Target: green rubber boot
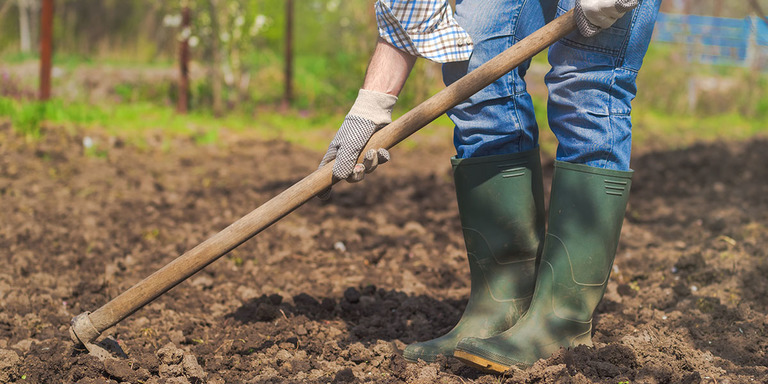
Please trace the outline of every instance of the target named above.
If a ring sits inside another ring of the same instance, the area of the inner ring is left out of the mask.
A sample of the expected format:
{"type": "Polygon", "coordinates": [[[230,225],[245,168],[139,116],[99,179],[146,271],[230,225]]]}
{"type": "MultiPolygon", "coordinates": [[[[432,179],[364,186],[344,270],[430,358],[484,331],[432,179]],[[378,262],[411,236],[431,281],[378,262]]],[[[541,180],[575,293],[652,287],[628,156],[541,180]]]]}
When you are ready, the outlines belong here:
{"type": "Polygon", "coordinates": [[[471,366],[485,370],[501,373],[513,366],[530,366],[539,359],[548,357],[562,347],[574,347],[578,345],[592,345],[591,336],[593,312],[603,296],[616,252],[629,194],[632,172],[615,171],[557,161],[553,180],[549,218],[549,226],[545,240],[533,300],[527,312],[511,329],[490,338],[468,337],[458,343],[454,356],[471,366]]]}
{"type": "Polygon", "coordinates": [[[539,150],[535,149],[521,153],[452,160],[460,217],[466,244],[471,277],[471,290],[468,303],[462,316],[457,325],[445,335],[436,339],[409,345],[402,354],[406,360],[414,362],[420,359],[431,363],[439,355],[451,356],[459,340],[465,337],[488,337],[504,331],[514,325],[527,309],[534,291],[537,261],[544,233],[544,201],[539,150]]]}

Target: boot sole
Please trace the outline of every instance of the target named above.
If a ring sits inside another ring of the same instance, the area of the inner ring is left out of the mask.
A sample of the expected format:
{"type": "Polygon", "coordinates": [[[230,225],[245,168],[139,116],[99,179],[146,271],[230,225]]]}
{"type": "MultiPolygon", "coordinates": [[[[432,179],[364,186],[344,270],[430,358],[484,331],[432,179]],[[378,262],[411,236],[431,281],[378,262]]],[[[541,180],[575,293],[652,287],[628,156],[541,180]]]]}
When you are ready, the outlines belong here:
{"type": "Polygon", "coordinates": [[[511,368],[492,361],[460,350],[454,350],[454,357],[461,361],[463,363],[469,366],[483,371],[502,374],[511,368]]]}

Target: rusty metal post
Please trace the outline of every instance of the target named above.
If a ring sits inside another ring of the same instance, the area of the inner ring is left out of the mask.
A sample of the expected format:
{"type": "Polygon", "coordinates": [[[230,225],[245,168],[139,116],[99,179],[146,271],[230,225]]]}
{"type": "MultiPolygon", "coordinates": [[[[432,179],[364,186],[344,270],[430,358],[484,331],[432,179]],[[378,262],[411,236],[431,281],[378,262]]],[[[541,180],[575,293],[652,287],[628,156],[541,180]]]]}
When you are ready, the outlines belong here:
{"type": "Polygon", "coordinates": [[[51,93],[52,51],[53,53],[53,25],[54,5],[53,0],[43,0],[42,7],[40,30],[40,57],[39,90],[39,100],[46,100],[50,99],[51,93]]]}

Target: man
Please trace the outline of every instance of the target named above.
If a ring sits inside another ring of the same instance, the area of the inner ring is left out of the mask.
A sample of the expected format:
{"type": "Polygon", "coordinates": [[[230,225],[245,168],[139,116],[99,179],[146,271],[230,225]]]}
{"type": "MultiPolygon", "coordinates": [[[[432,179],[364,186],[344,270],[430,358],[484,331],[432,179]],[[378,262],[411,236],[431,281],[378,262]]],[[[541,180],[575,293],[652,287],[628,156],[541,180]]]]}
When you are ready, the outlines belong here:
{"type": "Polygon", "coordinates": [[[468,364],[500,373],[515,365],[530,365],[562,348],[591,344],[592,314],[603,295],[615,255],[630,188],[631,102],[636,93],[636,77],[649,43],[661,0],[457,0],[455,18],[446,0],[411,1],[381,0],[375,4],[380,37],[358,97],[330,146],[320,166],[336,158],[334,177],[356,182],[391,157],[385,149],[370,150],[359,165],[355,161],[373,132],[391,122],[391,111],[417,56],[443,63],[444,83],[450,84],[569,9],[574,8],[579,30],[549,48],[550,71],[547,75],[549,125],[559,140],[546,235],[542,180],[538,146],[538,128],[524,78],[529,61],[447,112],[455,124],[454,139],[457,155],[451,159],[471,275],[471,290],[468,304],[457,326],[443,337],[407,346],[403,356],[410,361],[433,361],[439,355],[453,355],[468,364]]]}

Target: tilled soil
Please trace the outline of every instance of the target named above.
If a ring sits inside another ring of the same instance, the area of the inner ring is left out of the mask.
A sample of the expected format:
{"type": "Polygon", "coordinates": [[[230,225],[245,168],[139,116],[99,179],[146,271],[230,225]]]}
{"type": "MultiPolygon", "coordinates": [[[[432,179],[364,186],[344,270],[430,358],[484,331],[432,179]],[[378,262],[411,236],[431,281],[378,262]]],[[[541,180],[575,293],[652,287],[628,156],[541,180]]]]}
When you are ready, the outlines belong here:
{"type": "MultiPolygon", "coordinates": [[[[276,141],[266,142],[226,135],[218,146],[208,147],[181,140],[141,149],[95,135],[100,151],[83,152],[82,135],[49,126],[42,141],[30,142],[18,136],[5,123],[0,134],[0,382],[61,383],[267,383],[271,382],[344,383],[366,382],[453,383],[768,383],[768,150],[768,140],[698,145],[684,150],[640,153],[633,161],[637,176],[609,289],[596,314],[593,348],[581,347],[560,353],[525,370],[513,369],[501,376],[483,374],[447,357],[435,363],[409,364],[400,355],[406,344],[442,335],[459,319],[468,295],[468,273],[449,165],[450,143],[421,139],[417,150],[394,150],[394,163],[383,166],[361,184],[336,186],[332,202],[314,200],[109,330],[128,354],[127,359],[102,362],[72,345],[67,334],[71,317],[96,308],[313,171],[320,154],[276,141]]],[[[552,161],[545,160],[546,184],[551,180],[552,161]]]]}

